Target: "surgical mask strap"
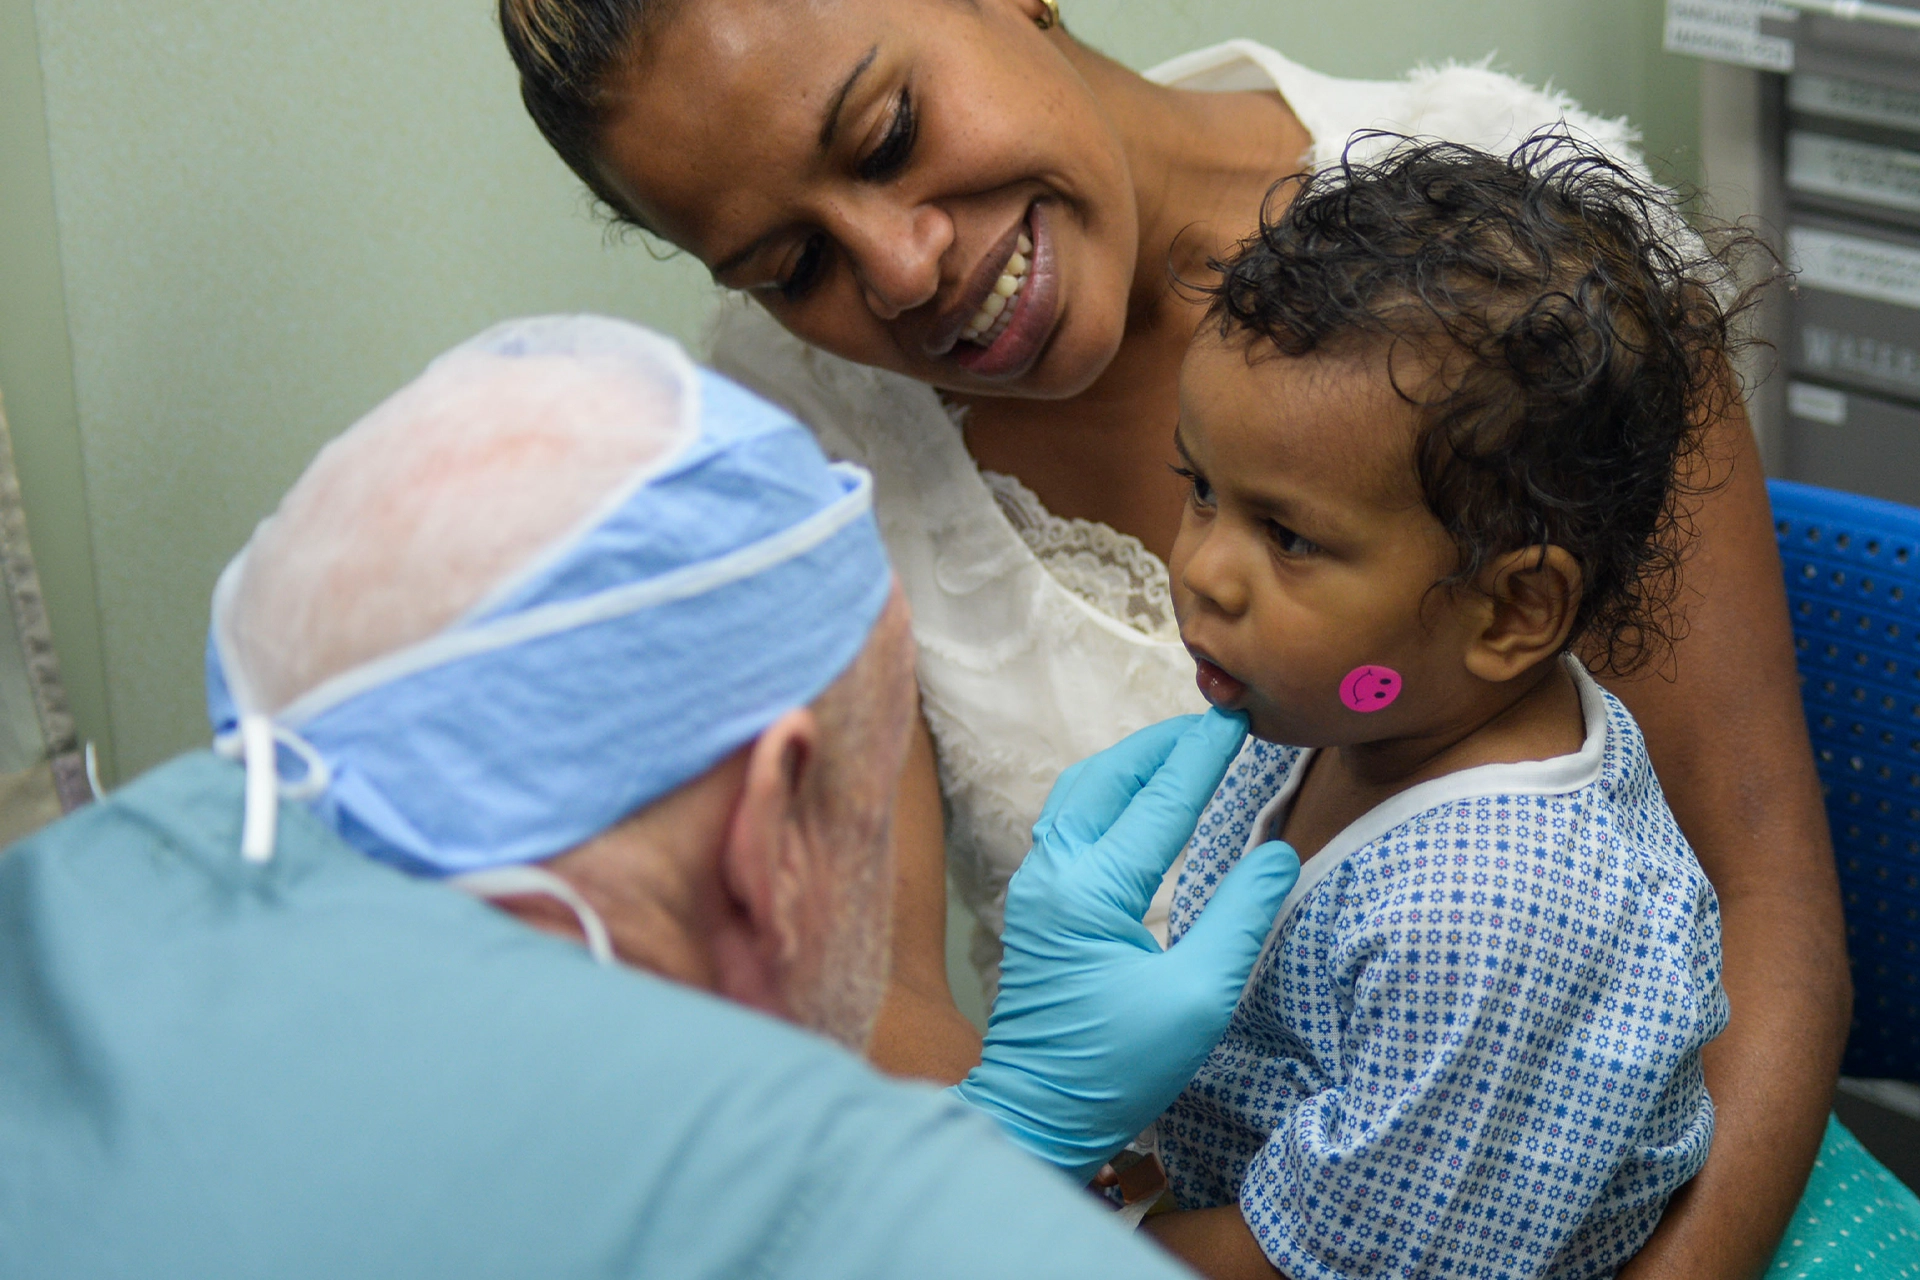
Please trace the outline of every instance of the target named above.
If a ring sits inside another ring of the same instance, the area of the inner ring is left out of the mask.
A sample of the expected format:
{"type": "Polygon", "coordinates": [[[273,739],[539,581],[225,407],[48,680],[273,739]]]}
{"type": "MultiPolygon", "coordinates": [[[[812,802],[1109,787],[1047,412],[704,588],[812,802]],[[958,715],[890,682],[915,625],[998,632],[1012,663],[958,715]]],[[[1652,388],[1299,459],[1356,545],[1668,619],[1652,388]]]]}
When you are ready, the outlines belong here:
{"type": "Polygon", "coordinates": [[[269,861],[275,851],[279,800],[309,800],[325,792],[332,779],[331,769],[315,747],[295,732],[273,722],[269,716],[254,713],[241,716],[237,730],[217,737],[214,746],[219,755],[242,761],[245,772],[245,802],[240,853],[246,861],[259,864],[269,861]],[[303,779],[287,783],[279,777],[278,748],[282,745],[301,758],[307,770],[303,779]]]}
{"type": "Polygon", "coordinates": [[[562,878],[541,868],[516,864],[449,877],[445,883],[458,890],[485,901],[514,896],[534,895],[552,898],[570,909],[583,933],[587,950],[598,964],[611,967],[616,961],[607,930],[600,916],[574,887],[562,878]]]}

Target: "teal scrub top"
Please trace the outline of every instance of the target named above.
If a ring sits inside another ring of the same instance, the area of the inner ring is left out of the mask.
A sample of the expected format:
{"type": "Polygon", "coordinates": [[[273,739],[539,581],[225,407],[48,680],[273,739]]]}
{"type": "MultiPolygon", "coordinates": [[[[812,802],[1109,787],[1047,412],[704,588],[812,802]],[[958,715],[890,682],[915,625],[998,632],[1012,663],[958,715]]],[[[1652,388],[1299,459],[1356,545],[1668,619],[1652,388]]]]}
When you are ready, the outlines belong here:
{"type": "Polygon", "coordinates": [[[1114,1226],[1085,1194],[1001,1141],[989,1122],[933,1090],[887,1081],[823,1039],[632,969],[597,967],[583,951],[436,883],[413,879],[352,852],[299,805],[282,805],[277,855],[263,866],[240,859],[241,770],[204,752],[176,760],[0,857],[0,1277],[785,1277],[1180,1276],[1172,1262],[1114,1226]]]}

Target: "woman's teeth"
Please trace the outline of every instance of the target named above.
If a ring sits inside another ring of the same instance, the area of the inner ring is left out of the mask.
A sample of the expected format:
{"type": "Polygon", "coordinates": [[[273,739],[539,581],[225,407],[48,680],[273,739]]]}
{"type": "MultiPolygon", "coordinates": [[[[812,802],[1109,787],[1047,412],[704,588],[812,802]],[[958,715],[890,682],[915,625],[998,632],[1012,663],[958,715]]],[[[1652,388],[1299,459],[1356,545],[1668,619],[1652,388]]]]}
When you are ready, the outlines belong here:
{"type": "Polygon", "coordinates": [[[1005,330],[1011,322],[1016,303],[1031,268],[1030,256],[1033,248],[1030,238],[1024,233],[1019,236],[1016,251],[1009,259],[981,307],[960,334],[962,340],[989,347],[1005,330]]]}

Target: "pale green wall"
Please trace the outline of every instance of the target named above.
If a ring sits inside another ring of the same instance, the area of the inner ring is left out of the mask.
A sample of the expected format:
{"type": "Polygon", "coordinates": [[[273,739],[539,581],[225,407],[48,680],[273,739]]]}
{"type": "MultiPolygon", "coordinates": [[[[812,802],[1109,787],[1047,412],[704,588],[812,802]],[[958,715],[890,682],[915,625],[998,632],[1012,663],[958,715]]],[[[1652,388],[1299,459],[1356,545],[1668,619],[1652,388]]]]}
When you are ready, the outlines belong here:
{"type": "MultiPolygon", "coordinates": [[[[141,0],[0,0],[0,372],[20,446],[29,512],[84,733],[112,744],[123,777],[202,740],[200,653],[207,598],[218,570],[315,449],[444,347],[502,315],[586,308],[624,313],[691,336],[711,294],[692,263],[655,264],[640,244],[608,242],[571,181],[523,118],[487,0],[141,0]]],[[[1567,88],[1591,107],[1643,122],[1655,151],[1673,155],[1695,135],[1693,67],[1658,54],[1660,0],[1349,0],[1328,7],[1283,0],[1065,0],[1070,25],[1085,38],[1137,65],[1231,34],[1254,35],[1330,72],[1388,76],[1417,61],[1498,55],[1498,64],[1567,88]]]]}
{"type": "MultiPolygon", "coordinates": [[[[689,262],[657,266],[639,245],[609,245],[571,180],[526,120],[486,0],[143,0],[34,0],[67,316],[35,315],[48,333],[71,331],[71,374],[52,361],[6,380],[21,437],[62,432],[59,417],[31,411],[34,384],[69,379],[77,404],[111,735],[122,777],[205,739],[200,659],[208,596],[218,571],[316,448],[450,344],[504,315],[562,309],[616,311],[691,333],[711,288],[689,262]]],[[[86,624],[55,614],[62,646],[80,639],[86,624]]]]}
{"type": "Polygon", "coordinates": [[[57,230],[33,12],[29,0],[0,0],[0,389],[12,429],[15,457],[25,492],[29,530],[77,724],[84,736],[106,741],[109,718],[78,421],[57,230]]]}

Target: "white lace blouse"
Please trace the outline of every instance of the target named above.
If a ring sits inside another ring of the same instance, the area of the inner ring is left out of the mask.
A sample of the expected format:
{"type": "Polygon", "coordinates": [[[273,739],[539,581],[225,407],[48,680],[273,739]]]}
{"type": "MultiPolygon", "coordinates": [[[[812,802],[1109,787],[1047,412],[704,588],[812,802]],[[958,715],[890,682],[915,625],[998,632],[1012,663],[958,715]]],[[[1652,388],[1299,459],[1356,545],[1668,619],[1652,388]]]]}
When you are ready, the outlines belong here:
{"type": "MultiPolygon", "coordinates": [[[[714,330],[712,361],[721,371],[792,409],[814,429],[827,452],[873,471],[880,524],[913,611],[924,710],[935,742],[948,821],[948,862],[954,884],[979,922],[970,952],[990,993],[994,985],[1005,887],[1029,846],[1029,830],[1055,778],[1066,766],[1157,720],[1203,709],[1191,661],[1177,639],[1166,566],[1137,540],[1100,523],[1056,518],[1015,478],[980,470],[967,452],[958,426],[932,388],[901,376],[857,365],[805,346],[750,303],[725,304],[714,330]]],[[[1252,41],[1235,40],[1178,58],[1147,73],[1162,84],[1211,91],[1279,90],[1315,142],[1306,161],[1317,166],[1338,159],[1353,132],[1372,128],[1439,137],[1492,150],[1509,149],[1534,129],[1564,119],[1625,160],[1635,138],[1623,123],[1586,116],[1567,99],[1478,66],[1423,69],[1396,81],[1342,80],[1311,71],[1252,41]]],[[[1177,866],[1156,900],[1147,922],[1162,939],[1177,866]]]]}

